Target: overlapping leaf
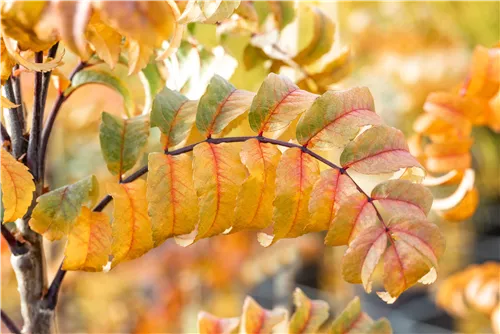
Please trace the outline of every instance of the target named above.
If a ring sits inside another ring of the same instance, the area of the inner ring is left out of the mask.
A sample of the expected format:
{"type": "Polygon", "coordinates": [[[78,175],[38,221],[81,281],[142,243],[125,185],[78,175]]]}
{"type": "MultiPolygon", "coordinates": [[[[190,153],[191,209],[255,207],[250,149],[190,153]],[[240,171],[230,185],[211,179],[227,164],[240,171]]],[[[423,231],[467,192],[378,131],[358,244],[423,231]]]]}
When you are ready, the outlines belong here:
{"type": "Polygon", "coordinates": [[[31,228],[36,232],[43,235],[51,241],[60,239],[68,234],[73,226],[76,218],[79,216],[82,206],[88,202],[94,203],[99,193],[97,179],[92,175],[73,184],[62,187],[42,195],[37,198],[37,204],[33,211],[29,224],[31,228]]]}
{"type": "Polygon", "coordinates": [[[286,310],[280,309],[268,310],[263,308],[251,297],[247,296],[244,302],[240,328],[240,332],[245,333],[249,333],[270,334],[275,326],[286,319],[286,310]]]}
{"type": "MultiPolygon", "coordinates": [[[[346,281],[353,283],[363,283],[366,291],[371,292],[371,280],[374,269],[382,257],[384,261],[384,286],[387,292],[378,293],[383,299],[391,304],[401,293],[421,280],[430,272],[436,271],[438,267],[437,260],[444,250],[444,240],[435,225],[418,218],[395,216],[384,226],[375,226],[362,230],[349,246],[344,256],[342,267],[343,276],[346,281]]],[[[432,283],[436,276],[430,278],[422,281],[426,283],[432,283]]]]}
{"type": "Polygon", "coordinates": [[[251,139],[244,143],[240,155],[242,161],[248,169],[249,174],[242,185],[238,195],[232,232],[240,231],[244,229],[264,229],[272,223],[273,201],[275,189],[276,170],[281,154],[275,145],[262,143],[255,139],[251,139]]]}
{"type": "Polygon", "coordinates": [[[171,156],[160,153],[150,153],[148,160],[147,196],[148,206],[148,212],[151,217],[153,244],[157,246],[168,238],[189,233],[194,229],[198,219],[198,210],[196,194],[193,183],[192,161],[190,157],[186,155],[171,156]]]}
{"type": "Polygon", "coordinates": [[[133,167],[139,158],[147,142],[149,134],[149,121],[147,116],[139,116],[134,118],[126,119],[120,118],[105,112],[102,112],[102,122],[100,128],[100,141],[101,149],[109,171],[114,175],[122,175],[133,167]]]}
{"type": "Polygon", "coordinates": [[[279,130],[287,126],[301,113],[308,109],[317,96],[308,92],[301,90],[287,78],[271,73],[264,81],[256,95],[252,103],[249,114],[249,120],[252,130],[259,133],[275,131],[279,130]]]}
{"type": "Polygon", "coordinates": [[[345,168],[351,168],[360,173],[367,174],[388,173],[397,171],[401,168],[414,167],[422,168],[418,161],[409,153],[407,144],[401,131],[393,128],[381,125],[370,128],[361,134],[346,146],[340,158],[341,165],[345,168]]]}
{"type": "Polygon", "coordinates": [[[189,100],[181,94],[165,87],[154,99],[151,115],[151,127],[159,127],[165,138],[165,148],[176,146],[187,138],[190,132],[195,119],[198,102],[189,100]]]}
{"type": "Polygon", "coordinates": [[[374,103],[373,98],[367,88],[354,88],[343,91],[329,91],[317,98],[310,108],[301,117],[297,125],[297,139],[299,143],[311,147],[325,148],[338,147],[342,147],[354,138],[357,134],[362,126],[369,125],[377,125],[382,123],[381,119],[374,111],[374,103]]]}
{"type": "Polygon", "coordinates": [[[27,167],[17,160],[5,150],[1,148],[1,175],[2,197],[3,211],[4,209],[2,223],[11,222],[23,217],[32,201],[35,188],[32,175],[27,167]]]}
{"type": "Polygon", "coordinates": [[[112,266],[124,261],[131,260],[141,256],[148,251],[153,248],[152,231],[151,223],[148,214],[148,206],[146,198],[146,182],[143,180],[137,180],[131,183],[121,184],[107,183],[107,190],[114,200],[114,206],[112,228],[113,241],[111,248],[113,257],[112,266]]]}
{"type": "Polygon", "coordinates": [[[309,203],[310,223],[305,227],[305,232],[317,232],[329,229],[336,215],[338,210],[343,204],[347,204],[349,196],[358,193],[356,186],[350,177],[336,169],[328,169],[321,172],[320,179],[314,185],[309,203]]]}
{"type": "Polygon", "coordinates": [[[359,298],[355,297],[335,320],[332,324],[329,330],[329,334],[353,334],[357,333],[378,334],[392,334],[392,329],[387,319],[382,318],[374,322],[368,315],[361,310],[361,306],[359,298]]]}
{"type": "Polygon", "coordinates": [[[234,334],[238,333],[239,322],[239,318],[223,318],[217,317],[209,313],[203,311],[198,314],[198,333],[203,334],[211,334],[215,333],[226,334],[234,334]]]}
{"type": "Polygon", "coordinates": [[[274,227],[274,235],[273,242],[283,238],[293,238],[302,235],[305,227],[309,221],[308,205],[312,189],[314,184],[319,177],[319,166],[317,160],[306,154],[301,150],[297,148],[289,148],[283,155],[277,167],[276,190],[275,198],[273,203],[274,207],[273,215],[274,227]]]}
{"type": "Polygon", "coordinates": [[[329,318],[329,305],[325,301],[319,300],[312,300],[307,297],[302,290],[296,288],[293,296],[296,309],[290,320],[288,333],[316,333],[324,322],[329,318]]]}
{"type": "Polygon", "coordinates": [[[230,227],[234,219],[234,208],[236,204],[237,195],[246,176],[246,172],[240,160],[238,152],[234,145],[224,143],[216,145],[208,143],[202,143],[195,147],[193,153],[194,157],[193,164],[193,168],[194,186],[197,193],[200,211],[196,240],[213,236],[221,233],[230,227]]]}
{"type": "Polygon", "coordinates": [[[93,212],[84,205],[80,214],[77,218],[69,235],[62,267],[63,270],[102,271],[108,261],[108,257],[111,251],[111,226],[109,222],[109,218],[107,214],[99,212],[93,212]]]}
{"type": "Polygon", "coordinates": [[[249,109],[252,100],[255,94],[247,91],[237,89],[222,77],[215,75],[210,82],[205,93],[200,99],[196,116],[196,125],[199,131],[207,137],[221,132],[230,122],[249,109]]]}

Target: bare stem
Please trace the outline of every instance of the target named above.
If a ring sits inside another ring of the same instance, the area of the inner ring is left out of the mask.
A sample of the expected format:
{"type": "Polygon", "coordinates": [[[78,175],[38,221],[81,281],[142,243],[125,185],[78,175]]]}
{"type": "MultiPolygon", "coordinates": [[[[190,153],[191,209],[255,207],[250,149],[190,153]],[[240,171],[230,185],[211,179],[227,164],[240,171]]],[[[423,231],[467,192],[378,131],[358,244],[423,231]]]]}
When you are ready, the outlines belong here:
{"type": "MultiPolygon", "coordinates": [[[[163,154],[170,155],[178,155],[192,151],[194,147],[204,142],[214,144],[243,142],[252,139],[256,139],[261,142],[291,148],[298,148],[307,154],[330,167],[338,170],[349,177],[355,185],[358,190],[367,197],[368,201],[371,203],[383,225],[387,228],[377,207],[373,204],[372,199],[355,181],[347,172],[347,170],[324,158],[304,146],[297,144],[274,139],[260,136],[241,136],[239,137],[211,138],[171,151],[165,150],[163,154]]],[[[55,306],[54,302],[57,302],[57,295],[60,289],[63,280],[65,276],[65,272],[62,268],[62,263],[56,275],[49,288],[49,293],[46,297],[47,301],[47,307],[51,307],[53,309],[55,306]]],[[[132,174],[119,183],[129,183],[134,181],[148,172],[148,165],[142,167],[132,174]]],[[[113,199],[110,195],[106,195],[93,209],[94,212],[101,212],[113,199]]]]}
{"type": "Polygon", "coordinates": [[[1,311],[1,319],[2,321],[8,329],[10,331],[15,334],[21,334],[20,330],[19,329],[10,317],[2,310],[1,311]]]}
{"type": "MultiPolygon", "coordinates": [[[[16,108],[8,109],[5,114],[5,118],[7,123],[7,127],[11,135],[12,143],[12,152],[15,158],[17,159],[23,155],[25,151],[26,143],[24,136],[24,129],[22,120],[19,118],[18,109],[22,107],[18,107],[16,108]]],[[[16,102],[16,97],[14,93],[13,84],[13,79],[11,76],[6,82],[4,86],[5,95],[11,102],[16,102]]]]}
{"type": "Polygon", "coordinates": [[[11,142],[11,139],[9,134],[7,130],[3,124],[4,123],[0,123],[1,129],[1,141],[4,142],[11,142]]]}

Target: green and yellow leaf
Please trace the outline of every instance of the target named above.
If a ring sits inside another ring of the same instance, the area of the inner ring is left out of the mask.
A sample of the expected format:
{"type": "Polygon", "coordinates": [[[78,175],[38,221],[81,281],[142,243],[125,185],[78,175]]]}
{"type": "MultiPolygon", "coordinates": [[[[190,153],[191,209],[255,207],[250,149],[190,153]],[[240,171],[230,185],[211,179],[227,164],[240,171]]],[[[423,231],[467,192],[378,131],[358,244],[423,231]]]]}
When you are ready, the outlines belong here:
{"type": "Polygon", "coordinates": [[[255,139],[250,139],[243,144],[240,154],[243,164],[247,167],[249,174],[242,185],[238,195],[235,211],[235,217],[231,232],[235,232],[243,230],[254,230],[263,229],[269,226],[272,222],[272,217],[273,209],[272,202],[274,198],[276,174],[276,169],[282,153],[274,145],[261,142],[255,139]]]}
{"type": "Polygon", "coordinates": [[[304,65],[312,64],[330,51],[333,45],[334,41],[335,25],[331,19],[321,10],[317,7],[309,7],[312,13],[314,22],[314,30],[312,39],[307,46],[298,53],[293,59],[297,64],[304,65]]]}
{"type": "Polygon", "coordinates": [[[33,211],[29,224],[34,231],[45,236],[49,241],[58,240],[67,235],[71,230],[74,224],[75,220],[80,214],[82,206],[89,202],[93,205],[99,193],[98,184],[96,176],[92,175],[73,184],[62,187],[42,195],[37,198],[37,204],[33,211]]]}
{"type": "Polygon", "coordinates": [[[130,183],[123,184],[107,183],[107,192],[113,197],[114,203],[112,230],[113,239],[112,246],[112,252],[113,258],[112,263],[112,267],[121,262],[132,260],[141,256],[153,248],[152,231],[151,222],[148,215],[148,204],[146,198],[146,182],[140,179],[130,183]]]}
{"type": "Polygon", "coordinates": [[[193,231],[198,220],[198,210],[196,193],[194,189],[193,180],[192,161],[191,157],[184,155],[171,156],[160,153],[150,153],[148,160],[147,195],[148,207],[148,211],[151,218],[152,232],[154,246],[157,246],[168,238],[189,233],[193,231]]]}
{"type": "Polygon", "coordinates": [[[88,208],[84,206],[80,214],[77,218],[71,231],[68,237],[68,242],[64,253],[65,255],[62,266],[63,270],[101,271],[108,261],[108,257],[111,252],[111,227],[108,215],[100,212],[93,212],[88,208]]]}
{"type": "Polygon", "coordinates": [[[193,152],[194,158],[193,162],[194,184],[197,193],[200,212],[196,240],[213,236],[221,233],[230,228],[234,220],[234,210],[238,193],[246,175],[246,171],[239,157],[238,145],[224,143],[216,145],[209,143],[201,143],[194,148],[193,152]]]}
{"type": "Polygon", "coordinates": [[[196,125],[199,131],[208,138],[212,135],[220,133],[230,122],[249,109],[253,98],[256,94],[243,90],[238,90],[230,83],[218,75],[214,75],[209,84],[204,95],[199,99],[198,108],[196,116],[196,125]]]}
{"type": "Polygon", "coordinates": [[[394,128],[382,125],[378,125],[371,128],[362,133],[346,146],[340,157],[340,162],[343,168],[351,168],[356,171],[365,174],[369,174],[388,173],[397,171],[401,168],[416,167],[423,168],[415,158],[409,153],[406,141],[402,132],[394,128]]]}
{"type": "Polygon", "coordinates": [[[301,117],[297,125],[296,133],[298,142],[309,147],[315,147],[323,149],[335,147],[343,147],[357,135],[361,127],[368,125],[377,125],[382,123],[381,119],[374,111],[374,103],[373,98],[367,88],[356,88],[340,91],[329,91],[318,97],[312,105],[301,117]]]}
{"type": "Polygon", "coordinates": [[[32,201],[35,188],[32,175],[29,170],[25,165],[18,161],[10,154],[5,150],[1,148],[1,172],[0,176],[1,180],[2,202],[4,211],[3,216],[3,223],[12,222],[20,218],[22,218],[27,211],[32,201]]]}
{"type": "Polygon", "coordinates": [[[181,94],[165,87],[154,99],[151,115],[151,127],[158,127],[164,135],[165,139],[165,147],[169,148],[177,145],[187,139],[195,120],[198,102],[196,101],[191,101],[181,94]]]}
{"type": "Polygon", "coordinates": [[[128,119],[117,117],[106,112],[102,112],[102,122],[100,128],[100,146],[109,171],[114,175],[121,175],[133,168],[140,156],[146,146],[149,134],[149,121],[146,115],[128,119]]]}
{"type": "Polygon", "coordinates": [[[329,318],[329,306],[327,302],[320,300],[312,300],[307,297],[301,289],[296,288],[294,292],[294,303],[296,307],[295,311],[290,320],[288,333],[298,334],[305,333],[317,333],[322,324],[329,318]]]}
{"type": "Polygon", "coordinates": [[[252,102],[249,114],[249,120],[252,130],[260,134],[264,132],[270,132],[280,130],[286,127],[300,114],[310,107],[313,102],[318,96],[300,89],[286,77],[270,73],[264,81],[252,102]]]}

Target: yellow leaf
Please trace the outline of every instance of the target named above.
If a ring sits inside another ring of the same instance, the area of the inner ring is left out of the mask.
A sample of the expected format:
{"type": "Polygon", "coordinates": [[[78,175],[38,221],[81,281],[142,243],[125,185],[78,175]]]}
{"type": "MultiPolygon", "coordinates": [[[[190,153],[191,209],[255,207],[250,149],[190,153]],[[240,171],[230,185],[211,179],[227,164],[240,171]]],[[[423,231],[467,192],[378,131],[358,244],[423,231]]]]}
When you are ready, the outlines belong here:
{"type": "Polygon", "coordinates": [[[62,64],[62,59],[64,55],[64,50],[58,54],[55,58],[42,63],[35,63],[28,60],[22,57],[18,51],[16,51],[16,41],[4,36],[4,40],[6,48],[8,53],[15,61],[17,63],[29,70],[37,72],[45,72],[50,71],[58,66],[62,64]]]}
{"type": "Polygon", "coordinates": [[[151,217],[152,231],[154,245],[157,246],[168,238],[189,233],[194,229],[198,219],[198,210],[196,193],[194,189],[192,171],[192,159],[186,154],[174,156],[168,155],[161,153],[150,153],[148,160],[147,197],[149,205],[148,210],[151,217]]]}
{"type": "Polygon", "coordinates": [[[320,300],[312,300],[307,297],[301,289],[296,288],[293,295],[296,309],[290,320],[289,329],[289,334],[313,333],[317,333],[322,324],[329,318],[329,306],[327,302],[320,300]]]}
{"type": "Polygon", "coordinates": [[[243,162],[249,171],[249,175],[245,180],[238,195],[235,211],[235,218],[231,232],[242,231],[240,230],[264,229],[272,223],[272,201],[274,196],[275,186],[276,170],[281,154],[275,145],[262,143],[255,139],[250,139],[244,143],[240,155],[243,162]]]}
{"type": "Polygon", "coordinates": [[[12,222],[19,218],[22,218],[26,212],[32,201],[35,186],[33,182],[33,177],[26,166],[19,162],[6,151],[2,148],[1,153],[1,170],[2,200],[4,208],[3,223],[12,222]]]}
{"type": "Polygon", "coordinates": [[[198,229],[198,233],[195,240],[210,237],[221,233],[230,227],[234,219],[234,210],[236,203],[236,198],[246,174],[245,169],[240,160],[238,149],[238,145],[224,143],[216,145],[209,143],[201,143],[195,147],[193,151],[194,157],[193,165],[194,177],[194,185],[197,193],[200,210],[198,229]]]}
{"type": "Polygon", "coordinates": [[[129,75],[138,73],[140,71],[145,67],[146,67],[150,59],[154,52],[153,48],[146,45],[141,45],[137,40],[128,39],[128,50],[129,60],[128,58],[129,75]]]}
{"type": "Polygon", "coordinates": [[[274,222],[274,236],[273,243],[278,240],[284,238],[294,238],[304,234],[304,229],[309,221],[308,203],[313,186],[319,176],[319,168],[318,161],[298,148],[289,148],[283,155],[277,167],[276,190],[276,196],[274,202],[273,220],[274,222]]]}
{"type": "Polygon", "coordinates": [[[252,298],[247,296],[244,303],[240,332],[243,333],[249,333],[268,334],[272,333],[272,329],[279,323],[286,319],[286,311],[282,309],[267,310],[263,308],[252,298]]]}
{"type": "Polygon", "coordinates": [[[65,251],[65,256],[63,262],[62,269],[65,270],[101,271],[108,261],[108,257],[111,251],[111,226],[109,223],[109,218],[107,214],[99,212],[93,212],[86,207],[82,207],[81,213],[78,217],[68,237],[68,242],[65,251]]]}
{"type": "Polygon", "coordinates": [[[225,334],[238,333],[239,318],[220,318],[213,315],[209,313],[203,311],[198,314],[198,333],[203,334],[225,334]]]}
{"type": "Polygon", "coordinates": [[[153,248],[152,233],[151,223],[147,212],[146,189],[146,182],[140,179],[131,183],[121,184],[117,184],[111,183],[107,184],[107,190],[114,200],[114,219],[112,225],[113,233],[112,251],[113,257],[112,266],[124,261],[131,260],[141,256],[148,251],[153,248]]]}
{"type": "Polygon", "coordinates": [[[113,68],[118,61],[121,50],[122,36],[115,30],[107,25],[102,21],[98,12],[94,12],[87,27],[86,36],[89,42],[95,50],[97,55],[112,68],[113,68]]]}
{"type": "Polygon", "coordinates": [[[16,104],[11,101],[5,97],[3,96],[1,96],[1,108],[9,108],[7,109],[17,108],[19,105],[16,104]]]}
{"type": "Polygon", "coordinates": [[[2,38],[0,38],[1,52],[0,50],[1,61],[0,72],[1,82],[1,86],[2,84],[3,86],[10,76],[12,72],[12,69],[15,64],[15,62],[9,54],[6,49],[4,41],[2,36],[2,38]]]}

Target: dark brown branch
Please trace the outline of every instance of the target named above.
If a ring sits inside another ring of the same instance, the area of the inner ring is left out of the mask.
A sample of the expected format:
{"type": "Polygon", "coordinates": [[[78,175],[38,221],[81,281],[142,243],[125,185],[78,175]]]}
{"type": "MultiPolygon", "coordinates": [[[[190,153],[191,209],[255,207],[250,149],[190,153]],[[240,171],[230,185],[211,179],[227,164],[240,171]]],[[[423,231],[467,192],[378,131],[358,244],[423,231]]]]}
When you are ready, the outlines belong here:
{"type": "MultiPolygon", "coordinates": [[[[43,119],[43,112],[44,114],[42,97],[43,93],[42,85],[43,77],[43,73],[37,71],[35,74],[34,92],[33,111],[31,128],[29,138],[27,154],[27,165],[33,175],[35,180],[39,181],[38,159],[43,119]]],[[[35,63],[43,63],[43,52],[41,51],[35,53],[35,63]]]]}
{"type": "MultiPolygon", "coordinates": [[[[23,125],[21,120],[18,114],[18,108],[7,109],[5,116],[7,123],[8,129],[11,136],[12,144],[12,153],[16,159],[25,153],[25,142],[23,125]]],[[[13,84],[13,79],[11,76],[6,82],[4,86],[5,96],[12,102],[16,103],[16,98],[14,93],[13,84]]]]}
{"type": "MultiPolygon", "coordinates": [[[[48,143],[55,121],[64,101],[69,97],[64,95],[64,92],[60,92],[57,98],[49,115],[46,123],[43,129],[40,148],[39,158],[40,170],[40,174],[42,178],[45,172],[46,155],[48,143]]],[[[74,75],[86,67],[88,65],[84,62],[80,62],[74,69],[69,77],[70,82],[73,79],[74,75]]]]}
{"type": "MultiPolygon", "coordinates": [[[[20,73],[16,76],[15,75],[12,77],[13,81],[13,88],[15,100],[15,103],[20,106],[18,107],[17,108],[17,112],[19,120],[20,120],[23,131],[23,134],[26,130],[25,117],[25,113],[22,96],[21,82],[21,78],[20,73]]],[[[14,71],[17,71],[19,68],[19,64],[14,65],[14,71]]]]}
{"type": "Polygon", "coordinates": [[[8,329],[10,331],[15,334],[21,334],[21,332],[19,329],[10,317],[2,310],[1,311],[1,319],[2,321],[8,329]]]}
{"type": "Polygon", "coordinates": [[[6,228],[2,222],[1,229],[2,235],[6,241],[13,255],[20,255],[24,254],[28,251],[24,244],[17,240],[13,234],[6,228]]]}

